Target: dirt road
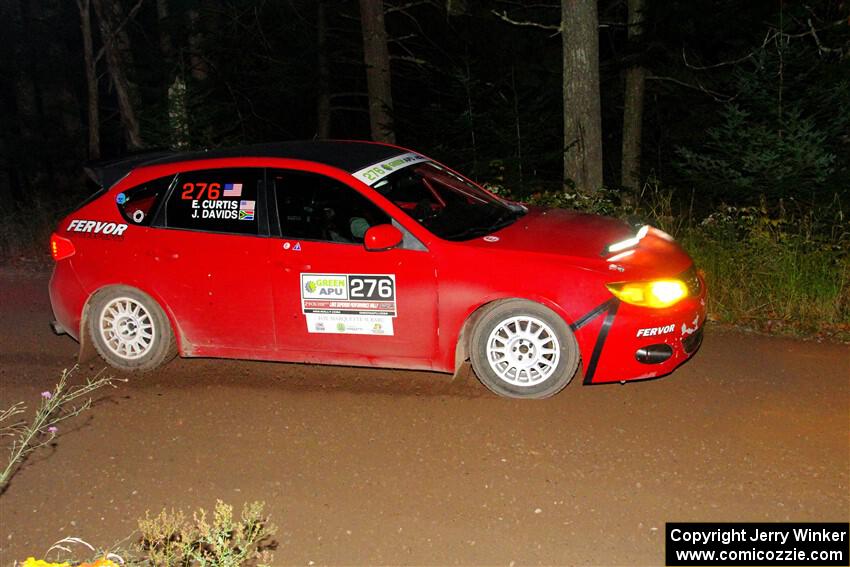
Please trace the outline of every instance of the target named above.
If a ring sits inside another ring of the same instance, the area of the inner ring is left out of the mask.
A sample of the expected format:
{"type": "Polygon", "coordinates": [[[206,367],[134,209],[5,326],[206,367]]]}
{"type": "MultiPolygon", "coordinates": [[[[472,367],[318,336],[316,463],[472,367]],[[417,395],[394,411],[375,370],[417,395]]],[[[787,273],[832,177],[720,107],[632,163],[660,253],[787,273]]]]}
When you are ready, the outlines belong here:
{"type": "MultiPolygon", "coordinates": [[[[161,372],[132,380],[98,401],[93,409],[64,428],[54,447],[34,454],[0,498],[0,565],[42,553],[58,538],[74,535],[104,547],[131,534],[140,515],[167,507],[210,507],[220,498],[239,507],[245,500],[264,500],[278,528],[277,564],[663,564],[664,521],[848,521],[850,517],[850,347],[764,337],[710,328],[697,358],[664,380],[584,388],[577,379],[557,397],[539,403],[496,399],[472,379],[455,383],[441,374],[210,360],[177,360],[161,372]]],[[[49,333],[45,275],[0,271],[0,406],[23,399],[35,405],[40,391],[50,388],[62,368],[73,365],[76,343],[49,333]]],[[[95,364],[79,377],[99,370],[95,364]]]]}

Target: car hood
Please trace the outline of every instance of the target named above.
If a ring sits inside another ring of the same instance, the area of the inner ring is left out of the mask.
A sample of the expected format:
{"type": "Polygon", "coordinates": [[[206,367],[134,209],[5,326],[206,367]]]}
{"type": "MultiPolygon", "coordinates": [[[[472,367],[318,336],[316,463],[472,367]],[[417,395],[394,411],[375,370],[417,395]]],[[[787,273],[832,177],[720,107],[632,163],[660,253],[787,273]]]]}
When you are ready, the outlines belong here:
{"type": "Polygon", "coordinates": [[[528,213],[511,225],[482,238],[478,238],[469,242],[484,248],[498,250],[569,257],[576,263],[585,267],[618,272],[628,271],[632,277],[655,277],[659,275],[675,275],[689,268],[692,261],[685,251],[667,235],[660,231],[652,230],[634,246],[617,253],[606,253],[607,246],[635,236],[636,230],[623,221],[614,218],[560,209],[550,209],[530,207],[528,213]]]}
{"type": "Polygon", "coordinates": [[[560,209],[529,208],[528,213],[509,226],[496,232],[492,236],[499,237],[499,242],[492,242],[500,248],[542,253],[548,253],[599,259],[606,246],[634,235],[634,231],[627,223],[613,218],[560,209]]]}

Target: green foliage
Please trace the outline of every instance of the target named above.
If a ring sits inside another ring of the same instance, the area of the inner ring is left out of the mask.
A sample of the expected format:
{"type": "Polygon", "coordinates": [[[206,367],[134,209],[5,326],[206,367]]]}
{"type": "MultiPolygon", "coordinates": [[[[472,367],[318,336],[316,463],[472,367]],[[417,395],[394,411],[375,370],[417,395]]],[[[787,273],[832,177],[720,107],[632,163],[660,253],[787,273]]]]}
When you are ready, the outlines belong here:
{"type": "Polygon", "coordinates": [[[184,557],[188,551],[186,542],[187,536],[183,533],[186,528],[186,518],[182,510],[176,511],[172,509],[170,512],[163,509],[157,516],[151,516],[147,511],[144,519],[139,519],[139,529],[142,535],[140,547],[151,565],[164,566],[181,565],[184,557]]]}
{"type": "Polygon", "coordinates": [[[836,192],[847,194],[850,189],[850,154],[847,150],[846,134],[850,126],[850,67],[816,49],[811,42],[777,32],[773,40],[751,54],[747,61],[735,67],[724,89],[734,93],[732,100],[725,102],[702,136],[696,131],[688,142],[676,148],[676,166],[682,178],[678,181],[694,187],[701,201],[720,200],[740,205],[757,204],[763,195],[775,206],[780,198],[820,204],[836,192]]]}
{"type": "Polygon", "coordinates": [[[621,193],[604,189],[590,196],[568,192],[541,191],[524,198],[518,197],[500,185],[487,185],[488,189],[507,198],[520,200],[533,205],[566,208],[623,218],[635,227],[647,223],[674,235],[693,257],[698,268],[704,271],[709,287],[709,316],[712,320],[747,326],[770,332],[830,337],[840,340],[850,340],[850,223],[844,214],[837,194],[829,207],[819,210],[811,209],[801,214],[796,209],[788,212],[780,201],[776,212],[769,211],[764,199],[756,206],[722,206],[699,222],[695,222],[690,212],[677,214],[673,190],[662,186],[656,179],[650,179],[636,201],[621,198],[621,193]]]}
{"type": "Polygon", "coordinates": [[[245,503],[240,518],[234,518],[233,507],[218,499],[210,520],[205,509],[197,510],[189,522],[182,511],[162,511],[154,517],[148,513],[138,523],[142,535],[138,548],[139,558],[132,562],[137,565],[149,565],[159,567],[183,566],[212,567],[235,567],[247,564],[265,564],[272,560],[271,550],[275,545],[269,540],[276,531],[276,527],[269,523],[263,512],[264,502],[245,503]]]}
{"type": "Polygon", "coordinates": [[[530,205],[557,208],[575,209],[583,212],[621,218],[636,227],[649,223],[673,235],[680,231],[683,223],[690,219],[674,215],[674,190],[663,187],[657,178],[653,176],[648,179],[639,195],[634,197],[630,194],[603,187],[591,195],[575,191],[557,191],[547,190],[534,192],[525,197],[514,194],[500,185],[484,184],[487,189],[506,198],[523,202],[530,205]]]}
{"type": "Polygon", "coordinates": [[[763,195],[774,197],[789,197],[812,191],[822,193],[827,189],[825,183],[833,171],[836,155],[829,150],[826,133],[819,129],[812,118],[804,117],[800,108],[788,109],[780,120],[767,120],[741,108],[737,104],[729,103],[721,110],[721,124],[707,130],[705,143],[698,149],[679,148],[680,167],[688,172],[696,186],[710,194],[743,197],[743,201],[752,201],[763,195]]]}
{"type": "Polygon", "coordinates": [[[217,500],[211,520],[203,508],[194,513],[191,520],[180,510],[162,511],[153,517],[148,511],[138,523],[142,539],[136,544],[111,550],[98,549],[78,537],[67,537],[57,542],[46,551],[45,556],[55,553],[64,558],[61,563],[50,563],[30,557],[23,563],[24,567],[68,567],[72,564],[84,567],[216,567],[265,566],[273,561],[272,549],[278,544],[270,539],[276,530],[263,513],[264,502],[245,503],[240,518],[234,518],[232,506],[217,500]],[[90,556],[90,561],[80,562],[81,556],[90,556]]]}
{"type": "Polygon", "coordinates": [[[187,109],[187,89],[186,84],[181,76],[177,76],[168,89],[168,115],[169,129],[171,133],[171,147],[176,150],[186,150],[189,146],[189,119],[187,109]]]}
{"type": "Polygon", "coordinates": [[[847,240],[834,242],[813,239],[806,233],[805,224],[769,216],[764,210],[754,207],[730,209],[708,218],[697,227],[681,235],[680,240],[707,276],[710,313],[715,320],[750,326],[767,331],[827,336],[850,341],[850,257],[847,240]]]}
{"type": "Polygon", "coordinates": [[[630,209],[619,198],[618,193],[602,188],[593,194],[587,194],[575,191],[547,191],[532,193],[526,200],[529,204],[546,207],[575,209],[590,213],[606,215],[621,215],[630,209]]]}

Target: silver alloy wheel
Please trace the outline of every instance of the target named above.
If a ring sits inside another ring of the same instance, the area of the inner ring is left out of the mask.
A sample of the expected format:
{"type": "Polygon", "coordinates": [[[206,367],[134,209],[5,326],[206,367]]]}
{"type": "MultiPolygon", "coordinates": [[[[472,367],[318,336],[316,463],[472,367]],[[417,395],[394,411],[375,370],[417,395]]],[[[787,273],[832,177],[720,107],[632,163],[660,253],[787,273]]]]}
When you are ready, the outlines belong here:
{"type": "Polygon", "coordinates": [[[514,386],[529,387],[537,385],[551,377],[557,368],[560,356],[560,346],[554,330],[545,322],[531,316],[516,316],[504,320],[495,327],[487,339],[486,354],[490,366],[500,379],[514,386]]]}
{"type": "Polygon", "coordinates": [[[156,336],[156,332],[151,315],[139,301],[128,297],[119,297],[112,300],[104,306],[99,317],[99,326],[101,337],[109,350],[116,355],[127,360],[134,360],[146,355],[150,351],[156,336]]]}

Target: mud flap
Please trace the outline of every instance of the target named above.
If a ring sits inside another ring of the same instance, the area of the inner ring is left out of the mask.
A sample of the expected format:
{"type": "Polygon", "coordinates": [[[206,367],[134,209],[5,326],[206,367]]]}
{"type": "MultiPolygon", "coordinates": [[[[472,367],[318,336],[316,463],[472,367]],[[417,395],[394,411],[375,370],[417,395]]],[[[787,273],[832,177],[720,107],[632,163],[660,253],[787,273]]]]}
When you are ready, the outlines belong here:
{"type": "Polygon", "coordinates": [[[464,382],[471,379],[473,380],[477,380],[477,378],[474,374],[471,363],[467,360],[456,365],[455,371],[450,382],[456,383],[457,382],[464,382]]]}
{"type": "Polygon", "coordinates": [[[78,357],[78,364],[82,365],[98,357],[98,354],[94,346],[92,338],[90,336],[89,330],[87,322],[89,309],[89,305],[86,304],[80,324],[80,331],[79,335],[80,339],[80,347],[78,357]]]}

